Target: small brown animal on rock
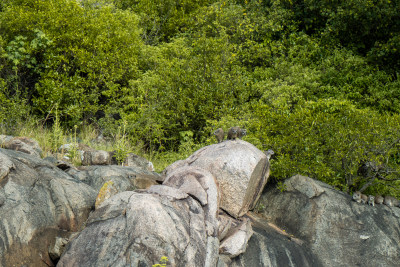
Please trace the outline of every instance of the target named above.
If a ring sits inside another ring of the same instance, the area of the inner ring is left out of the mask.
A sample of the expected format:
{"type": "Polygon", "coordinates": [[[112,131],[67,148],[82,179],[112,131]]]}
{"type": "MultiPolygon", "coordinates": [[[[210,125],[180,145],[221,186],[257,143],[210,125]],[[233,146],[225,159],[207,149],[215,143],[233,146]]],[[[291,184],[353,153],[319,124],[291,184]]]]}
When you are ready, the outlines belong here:
{"type": "Polygon", "coordinates": [[[368,198],[368,205],[370,205],[374,206],[375,204],[375,197],[371,195],[369,195],[368,198]]]}
{"type": "Polygon", "coordinates": [[[384,200],[384,198],[380,195],[376,195],[375,198],[375,204],[383,204],[384,200]]]}
{"type": "Polygon", "coordinates": [[[221,143],[224,139],[224,132],[222,128],[218,128],[213,134],[214,134],[216,138],[218,143],[221,143]]]}
{"type": "Polygon", "coordinates": [[[227,137],[228,140],[236,140],[236,138],[238,138],[240,130],[241,129],[237,126],[235,127],[231,127],[228,132],[227,137]]]}
{"type": "Polygon", "coordinates": [[[361,203],[366,204],[368,200],[368,197],[360,192],[361,191],[355,191],[353,194],[353,195],[352,199],[358,203],[361,203]]]}

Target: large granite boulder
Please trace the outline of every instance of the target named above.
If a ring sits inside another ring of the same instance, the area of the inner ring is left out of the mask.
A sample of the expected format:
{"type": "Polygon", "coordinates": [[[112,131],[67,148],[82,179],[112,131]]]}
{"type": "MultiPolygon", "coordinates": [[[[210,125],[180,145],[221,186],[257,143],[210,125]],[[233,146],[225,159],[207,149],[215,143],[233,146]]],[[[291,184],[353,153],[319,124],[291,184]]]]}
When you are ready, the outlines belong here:
{"type": "Polygon", "coordinates": [[[35,156],[7,149],[0,149],[0,191],[2,202],[0,206],[0,266],[53,266],[57,258],[54,248],[55,244],[68,240],[71,233],[81,230],[87,218],[95,203],[96,191],[88,185],[78,181],[52,164],[35,156]]]}
{"type": "Polygon", "coordinates": [[[383,205],[370,206],[353,201],[349,195],[336,190],[330,186],[321,182],[304,176],[297,175],[285,181],[286,190],[282,192],[274,187],[268,187],[262,197],[261,202],[265,207],[263,214],[268,221],[285,230],[288,234],[301,240],[310,248],[310,252],[316,256],[321,266],[399,266],[400,258],[400,208],[383,205]]]}
{"type": "Polygon", "coordinates": [[[239,140],[228,140],[223,142],[205,147],[197,151],[187,159],[179,161],[166,168],[163,175],[167,176],[175,170],[186,166],[195,167],[206,170],[216,178],[221,194],[221,200],[220,207],[226,211],[232,216],[237,218],[245,214],[249,209],[253,209],[260,196],[269,176],[269,161],[266,155],[253,145],[245,141],[239,140]]]}
{"type": "Polygon", "coordinates": [[[212,245],[215,239],[207,237],[203,209],[199,203],[180,190],[170,187],[159,185],[150,188],[147,192],[122,192],[107,200],[89,217],[86,228],[69,244],[67,249],[61,258],[57,266],[63,267],[68,266],[149,266],[158,263],[162,256],[169,257],[168,266],[215,266],[218,253],[218,245],[212,245]]]}

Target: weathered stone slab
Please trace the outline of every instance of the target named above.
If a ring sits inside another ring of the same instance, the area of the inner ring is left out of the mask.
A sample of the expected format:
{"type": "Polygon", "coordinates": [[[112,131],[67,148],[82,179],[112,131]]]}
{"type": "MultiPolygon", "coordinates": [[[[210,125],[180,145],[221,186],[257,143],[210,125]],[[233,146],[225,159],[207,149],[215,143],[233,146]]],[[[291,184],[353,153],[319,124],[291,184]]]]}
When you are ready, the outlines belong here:
{"type": "Polygon", "coordinates": [[[220,204],[220,194],[215,177],[211,173],[206,170],[195,167],[187,166],[174,169],[165,179],[163,185],[177,188],[198,200],[202,206],[204,206],[205,217],[206,217],[207,234],[215,237],[218,233],[218,226],[217,215],[220,204]]]}
{"type": "Polygon", "coordinates": [[[251,222],[248,218],[243,218],[241,223],[235,230],[222,240],[219,248],[220,254],[224,254],[230,256],[228,257],[233,258],[245,252],[247,247],[248,242],[252,235],[253,235],[253,231],[251,226],[251,222]]]}
{"type": "MultiPolygon", "coordinates": [[[[217,180],[221,194],[221,205],[220,207],[236,218],[245,214],[248,210],[253,208],[260,196],[269,176],[269,162],[266,155],[253,145],[245,141],[239,140],[231,140],[205,147],[197,151],[183,162],[179,163],[174,169],[178,169],[185,165],[206,170],[212,174],[217,180]]],[[[171,167],[169,172],[173,171],[171,167]]],[[[169,175],[167,170],[166,175],[169,175]]]]}
{"type": "Polygon", "coordinates": [[[57,252],[52,245],[56,243],[58,238],[67,238],[72,232],[79,231],[83,226],[94,204],[96,193],[91,187],[76,180],[52,164],[35,156],[8,149],[0,149],[1,169],[6,173],[1,182],[0,194],[3,202],[0,206],[0,238],[1,242],[0,257],[0,266],[54,266],[53,260],[57,260],[57,252]],[[3,162],[9,162],[3,166],[3,162]],[[53,256],[50,259],[49,253],[53,256]]]}
{"type": "Polygon", "coordinates": [[[262,197],[261,202],[266,208],[262,215],[270,222],[285,230],[287,234],[301,240],[310,248],[310,252],[317,258],[321,266],[398,266],[400,261],[400,208],[383,205],[370,206],[353,201],[351,196],[332,187],[320,181],[306,177],[297,175],[286,180],[287,190],[282,192],[274,187],[269,187],[262,197]]]}
{"type": "MultiPolygon", "coordinates": [[[[164,195],[145,193],[139,193],[130,191],[117,194],[104,202],[102,206],[91,215],[87,223],[87,227],[70,244],[58,263],[58,267],[73,266],[97,267],[102,266],[118,266],[122,267],[149,266],[158,263],[162,256],[169,257],[168,266],[216,266],[206,261],[215,262],[217,243],[208,240],[205,227],[203,210],[200,204],[189,197],[179,199],[171,197],[169,193],[164,195]],[[209,259],[207,255],[214,255],[209,259]]],[[[154,186],[160,190],[167,186],[154,186]]],[[[178,191],[179,189],[169,188],[178,191]]]]}

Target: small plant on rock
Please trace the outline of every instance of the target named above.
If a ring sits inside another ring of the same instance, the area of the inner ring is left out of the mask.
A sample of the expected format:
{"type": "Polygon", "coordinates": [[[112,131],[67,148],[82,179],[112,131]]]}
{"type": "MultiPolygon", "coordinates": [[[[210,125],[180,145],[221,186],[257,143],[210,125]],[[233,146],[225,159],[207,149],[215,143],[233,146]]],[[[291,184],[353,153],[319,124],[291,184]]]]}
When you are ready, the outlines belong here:
{"type": "Polygon", "coordinates": [[[278,190],[281,190],[279,191],[283,192],[287,190],[287,188],[286,184],[281,181],[279,181],[276,186],[278,190]]]}
{"type": "Polygon", "coordinates": [[[68,156],[73,164],[76,165],[80,165],[81,163],[81,155],[79,149],[77,135],[77,125],[74,125],[74,134],[71,147],[68,152],[68,156]]]}
{"type": "Polygon", "coordinates": [[[161,263],[152,265],[152,267],[163,267],[167,266],[168,258],[169,257],[163,256],[162,256],[160,260],[160,262],[161,263]]]}
{"type": "Polygon", "coordinates": [[[125,120],[123,123],[122,131],[120,126],[118,129],[118,132],[116,136],[116,143],[115,158],[119,164],[123,164],[123,163],[127,157],[127,156],[129,152],[129,143],[127,139],[126,132],[126,126],[127,122],[125,120]]]}

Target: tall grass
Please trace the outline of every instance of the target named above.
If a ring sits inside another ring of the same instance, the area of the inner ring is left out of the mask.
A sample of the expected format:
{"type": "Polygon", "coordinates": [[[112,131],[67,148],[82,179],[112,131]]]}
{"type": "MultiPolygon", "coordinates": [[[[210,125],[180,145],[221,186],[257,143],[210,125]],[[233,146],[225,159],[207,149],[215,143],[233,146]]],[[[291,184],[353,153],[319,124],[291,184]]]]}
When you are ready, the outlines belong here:
{"type": "Polygon", "coordinates": [[[161,172],[163,169],[177,160],[185,158],[199,147],[195,147],[190,137],[181,147],[179,151],[158,152],[154,151],[144,151],[142,143],[133,143],[122,127],[116,133],[109,136],[102,136],[102,133],[92,124],[83,124],[79,126],[76,125],[72,128],[66,128],[61,125],[58,112],[55,112],[54,118],[50,118],[54,122],[49,126],[44,120],[40,120],[32,116],[27,115],[24,121],[18,121],[10,130],[4,127],[0,129],[0,134],[16,136],[22,136],[32,138],[38,142],[43,152],[43,157],[50,156],[60,157],[69,156],[73,164],[80,165],[80,153],[73,149],[70,151],[65,151],[58,149],[64,144],[72,144],[72,146],[82,143],[87,145],[96,150],[116,151],[118,162],[122,162],[128,153],[133,153],[143,157],[152,162],[157,172],[161,172]]]}

